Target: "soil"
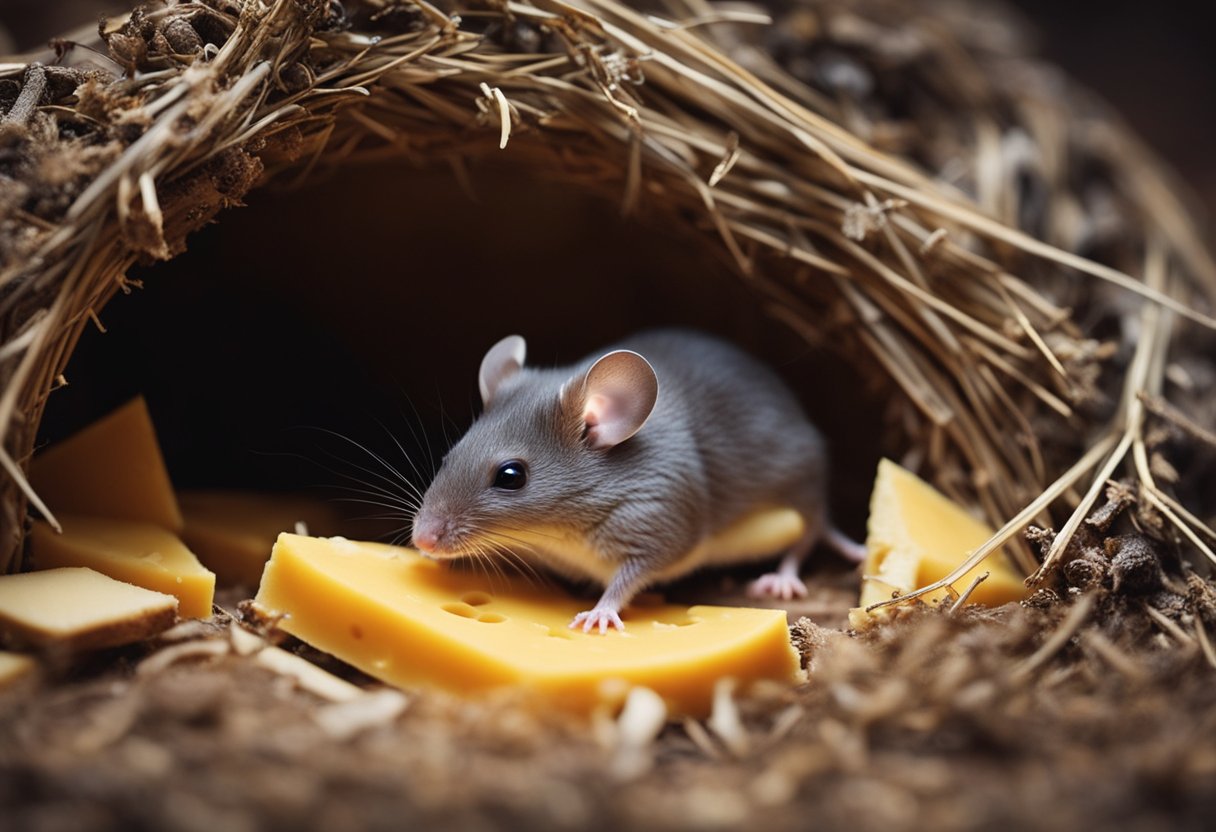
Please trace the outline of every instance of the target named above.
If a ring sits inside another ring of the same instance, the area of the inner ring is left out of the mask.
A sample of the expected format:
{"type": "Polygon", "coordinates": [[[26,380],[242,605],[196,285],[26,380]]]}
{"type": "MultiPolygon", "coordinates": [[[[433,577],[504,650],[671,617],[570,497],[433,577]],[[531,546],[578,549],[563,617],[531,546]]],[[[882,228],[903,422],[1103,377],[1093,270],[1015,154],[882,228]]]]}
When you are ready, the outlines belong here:
{"type": "MultiPolygon", "coordinates": [[[[734,699],[744,727],[736,732],[689,720],[671,723],[636,755],[627,753],[607,713],[587,721],[534,710],[523,692],[475,703],[437,692],[407,691],[405,710],[370,719],[364,730],[335,732],[324,716],[337,708],[229,648],[229,616],[185,627],[159,641],[65,663],[40,686],[27,684],[0,697],[0,827],[17,830],[489,829],[696,829],[719,828],[892,830],[1037,828],[1206,829],[1216,806],[1216,672],[1182,627],[1140,622],[1146,596],[1121,594],[1108,583],[992,610],[911,608],[863,634],[837,629],[857,590],[854,573],[823,571],[792,632],[810,671],[810,682],[797,689],[768,686],[734,699]]],[[[297,643],[284,645],[368,689],[375,682],[297,643]]],[[[1211,585],[1195,578],[1192,611],[1213,598],[1211,585]]]]}

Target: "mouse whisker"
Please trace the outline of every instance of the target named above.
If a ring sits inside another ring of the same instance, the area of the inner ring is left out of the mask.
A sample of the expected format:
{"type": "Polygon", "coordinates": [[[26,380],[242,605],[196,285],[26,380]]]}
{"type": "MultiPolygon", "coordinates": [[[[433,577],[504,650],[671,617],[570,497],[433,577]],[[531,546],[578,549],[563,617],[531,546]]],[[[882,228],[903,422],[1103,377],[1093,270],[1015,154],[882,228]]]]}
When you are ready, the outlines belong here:
{"type": "Polygon", "coordinates": [[[412,534],[412,526],[403,526],[397,529],[389,541],[389,545],[404,547],[409,544],[412,534]]]}
{"type": "Polygon", "coordinates": [[[356,492],[362,489],[373,491],[382,496],[405,502],[421,504],[421,496],[411,491],[388,486],[372,480],[366,480],[347,473],[335,472],[350,483],[337,486],[342,489],[356,492]]]}
{"type": "Polygon", "coordinates": [[[374,495],[399,502],[405,505],[421,505],[421,496],[405,489],[391,488],[377,482],[360,478],[348,473],[340,472],[333,472],[348,482],[336,484],[336,488],[347,492],[374,495]]]}
{"type": "MultiPolygon", "coordinates": [[[[347,460],[342,460],[395,491],[403,487],[421,500],[422,494],[419,488],[390,464],[381,456],[367,446],[348,436],[326,428],[315,428],[318,430],[353,446],[361,451],[377,463],[392,476],[388,476],[382,472],[347,460]]],[[[357,478],[347,475],[351,480],[357,478]]]]}
{"type": "Polygon", "coordinates": [[[481,565],[486,576],[492,587],[496,586],[495,577],[496,575],[505,579],[505,575],[502,575],[501,568],[493,557],[479,544],[474,544],[474,548],[472,552],[476,563],[481,565]],[[491,569],[493,569],[495,574],[491,574],[491,569]]]}
{"type": "MultiPolygon", "coordinates": [[[[324,486],[319,484],[313,487],[385,498],[397,504],[407,513],[415,506],[421,504],[421,495],[404,493],[397,489],[390,490],[374,482],[369,482],[327,463],[313,455],[299,454],[286,454],[291,457],[306,461],[335,477],[356,484],[358,488],[348,484],[332,482],[324,486]]],[[[318,448],[324,455],[345,465],[351,465],[350,461],[323,448],[318,448]]],[[[344,497],[332,496],[326,499],[332,502],[345,501],[344,497]]],[[[318,430],[325,430],[320,428],[308,428],[318,430]]]]}
{"type": "Polygon", "coordinates": [[[412,412],[414,417],[412,423],[398,407],[398,413],[403,423],[410,432],[411,437],[416,445],[425,451],[430,469],[430,477],[422,478],[429,482],[433,480],[438,470],[433,445],[424,428],[424,422],[416,405],[411,397],[399,385],[399,391],[412,412]],[[417,431],[413,428],[416,423],[417,431]]]}
{"type": "Polygon", "coordinates": [[[417,512],[418,504],[375,491],[354,489],[347,489],[351,496],[336,497],[335,501],[351,503],[358,503],[381,506],[387,508],[392,508],[400,510],[404,517],[417,512]]]}
{"type": "Polygon", "coordinates": [[[496,528],[504,530],[518,532],[522,534],[528,534],[546,538],[559,543],[565,539],[562,536],[555,534],[544,532],[536,528],[508,525],[503,525],[496,528]]]}
{"type": "Polygon", "coordinates": [[[530,554],[535,555],[537,550],[525,541],[513,538],[507,535],[501,535],[495,534],[496,539],[489,544],[496,558],[510,565],[513,570],[519,573],[527,573],[539,578],[533,566],[514,549],[518,547],[525,548],[530,554]],[[510,541],[511,545],[506,545],[503,539],[510,541]]]}
{"type": "MultiPolygon", "coordinates": [[[[528,574],[539,582],[544,583],[540,573],[536,569],[533,564],[523,557],[510,546],[502,545],[501,539],[494,541],[495,549],[500,557],[512,564],[518,571],[528,574]]],[[[534,556],[539,556],[536,546],[528,541],[496,530],[495,537],[508,541],[517,546],[522,547],[530,554],[534,556]]]]}
{"type": "MultiPolygon", "coordinates": [[[[411,468],[416,478],[420,480],[425,478],[419,467],[411,457],[395,434],[385,425],[377,420],[381,427],[400,453],[401,456],[411,468]]],[[[407,425],[415,442],[419,441],[417,436],[414,432],[413,428],[407,425]]]]}

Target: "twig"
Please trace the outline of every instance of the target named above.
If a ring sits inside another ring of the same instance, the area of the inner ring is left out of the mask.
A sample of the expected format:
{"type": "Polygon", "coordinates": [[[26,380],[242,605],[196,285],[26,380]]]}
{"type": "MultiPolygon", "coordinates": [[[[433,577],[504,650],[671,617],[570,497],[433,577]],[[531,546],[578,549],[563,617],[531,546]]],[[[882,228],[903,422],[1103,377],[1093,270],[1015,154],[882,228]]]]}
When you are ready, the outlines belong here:
{"type": "Polygon", "coordinates": [[[45,69],[41,64],[33,63],[27,69],[21,90],[15,102],[9,110],[0,120],[0,128],[19,126],[24,126],[36,110],[46,87],[47,82],[45,69]]]}

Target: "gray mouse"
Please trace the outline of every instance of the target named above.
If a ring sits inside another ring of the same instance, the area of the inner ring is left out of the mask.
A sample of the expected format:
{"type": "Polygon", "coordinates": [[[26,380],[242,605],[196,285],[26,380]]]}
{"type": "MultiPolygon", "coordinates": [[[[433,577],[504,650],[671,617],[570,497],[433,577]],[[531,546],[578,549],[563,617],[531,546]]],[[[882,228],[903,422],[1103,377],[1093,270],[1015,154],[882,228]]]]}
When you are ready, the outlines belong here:
{"type": "MultiPolygon", "coordinates": [[[[708,335],[679,329],[643,332],[567,368],[525,368],[526,341],[516,334],[499,341],[484,356],[478,377],[484,412],[447,454],[413,521],[413,544],[427,556],[446,559],[504,552],[574,578],[592,580],[606,587],[596,606],[570,622],[586,632],[625,628],[618,613],[646,586],[676,578],[704,564],[704,542],[742,518],[768,508],[793,508],[803,518],[801,538],[787,551],[777,570],[752,584],[753,594],[790,598],[807,594],[798,572],[803,558],[820,539],[854,561],[863,558],[865,549],[830,527],[826,509],[827,462],[823,439],[776,374],[740,349],[708,335]]],[[[715,566],[778,553],[726,553],[711,560],[715,566]]]]}

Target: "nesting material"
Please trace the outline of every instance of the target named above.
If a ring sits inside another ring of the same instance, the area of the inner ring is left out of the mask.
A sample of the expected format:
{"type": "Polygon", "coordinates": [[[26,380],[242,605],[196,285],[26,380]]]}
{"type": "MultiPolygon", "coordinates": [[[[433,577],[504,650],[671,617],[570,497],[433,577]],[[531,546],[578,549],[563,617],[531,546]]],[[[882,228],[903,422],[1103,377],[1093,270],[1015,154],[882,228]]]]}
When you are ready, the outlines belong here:
{"type": "Polygon", "coordinates": [[[85,514],[148,523],[176,532],[182,529],[183,521],[145,401],[137,397],[108,415],[37,455],[30,467],[30,482],[53,514],[85,514]]]}
{"type": "Polygon", "coordinates": [[[330,505],[318,500],[295,496],[236,491],[188,491],[177,495],[185,521],[182,540],[205,566],[215,573],[218,585],[256,588],[261,580],[262,572],[278,534],[287,531],[294,531],[300,522],[312,535],[329,535],[339,532],[340,514],[330,505]]]}
{"type": "Polygon", "coordinates": [[[390,724],[408,707],[408,699],[399,691],[388,689],[364,693],[355,698],[328,704],[314,711],[314,720],[334,740],[345,741],[366,731],[390,724]]]}
{"type": "MultiPolygon", "coordinates": [[[[951,574],[977,549],[993,536],[993,530],[910,472],[886,458],[880,462],[871,500],[860,606],[849,615],[853,626],[865,626],[871,619],[866,607],[929,585],[951,574]]],[[[951,586],[953,591],[943,589],[921,596],[927,603],[951,595],[957,598],[969,590],[966,601],[994,606],[1025,597],[1027,590],[1022,578],[999,552],[957,578],[951,586]]]]}
{"type": "Polygon", "coordinates": [[[274,646],[267,646],[256,653],[255,662],[264,668],[293,681],[296,686],[330,702],[337,703],[351,702],[364,696],[362,689],[326,671],[305,659],[274,646]]]}
{"type": "Polygon", "coordinates": [[[667,721],[667,709],[663,698],[648,688],[638,686],[631,689],[615,725],[615,743],[610,769],[614,777],[619,780],[632,780],[642,776],[654,767],[654,743],[667,721]]]}
{"type": "Polygon", "coordinates": [[[569,629],[569,623],[589,602],[522,579],[448,567],[403,548],[283,534],[277,542],[254,604],[282,629],[388,683],[404,687],[431,686],[471,696],[509,687],[528,691],[536,701],[587,714],[635,684],[649,687],[665,700],[672,713],[705,716],[710,712],[715,680],[730,675],[743,683],[763,678],[794,682],[801,679],[797,656],[790,644],[784,611],[739,608],[658,606],[627,609],[625,633],[591,634],[569,629]]]}
{"type": "Polygon", "coordinates": [[[150,524],[71,515],[61,517],[65,531],[59,533],[43,522],[35,523],[31,534],[30,549],[33,568],[42,569],[70,566],[88,567],[116,579],[174,596],[180,601],[180,613],[183,617],[204,618],[211,616],[216,576],[203,567],[177,536],[161,527],[150,524]]]}
{"type": "Polygon", "coordinates": [[[178,606],[177,598],[116,580],[88,568],[59,568],[42,571],[0,577],[0,629],[10,642],[40,648],[54,647],[81,650],[118,646],[146,639],[166,629],[174,623],[178,606]]]}

